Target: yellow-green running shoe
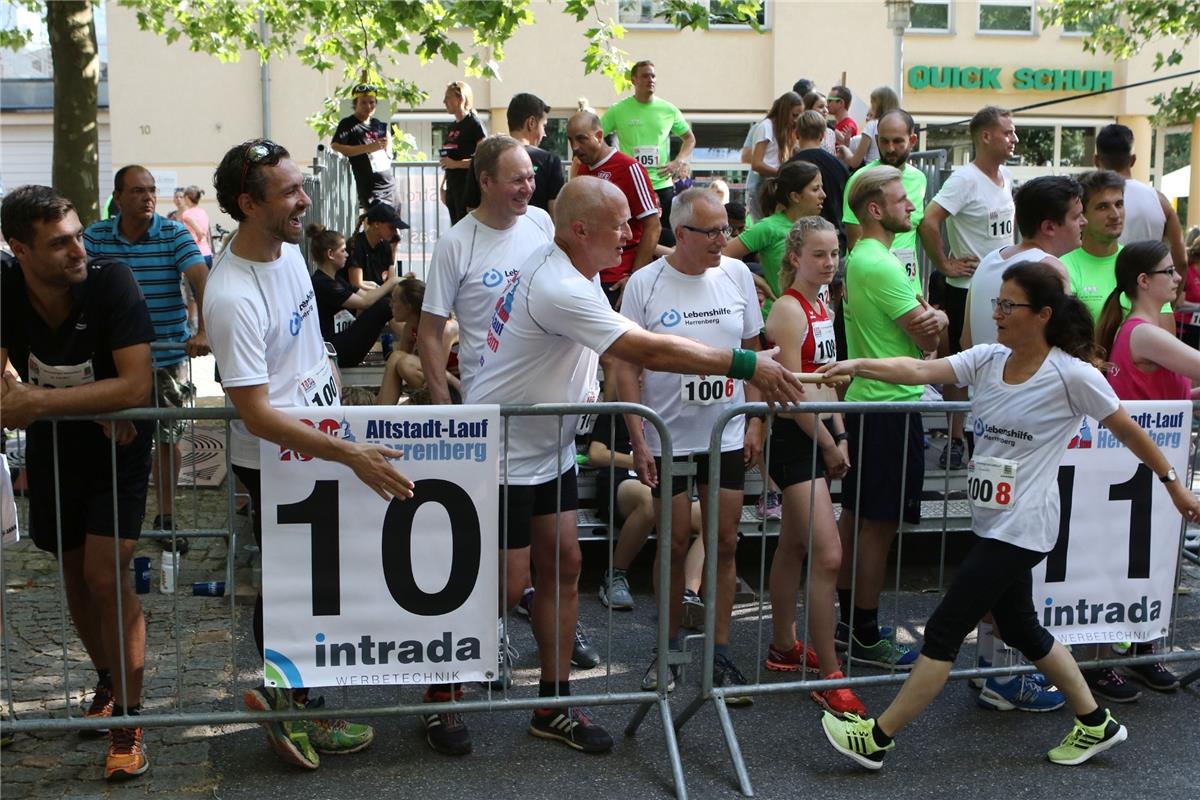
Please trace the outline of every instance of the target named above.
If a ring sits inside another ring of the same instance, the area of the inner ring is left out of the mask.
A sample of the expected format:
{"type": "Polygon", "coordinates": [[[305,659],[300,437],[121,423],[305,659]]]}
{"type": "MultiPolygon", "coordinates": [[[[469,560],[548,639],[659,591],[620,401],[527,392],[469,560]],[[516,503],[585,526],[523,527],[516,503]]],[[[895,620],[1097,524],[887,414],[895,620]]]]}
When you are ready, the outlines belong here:
{"type": "Polygon", "coordinates": [[[1047,754],[1048,759],[1054,763],[1064,765],[1078,765],[1126,740],[1128,736],[1127,729],[1116,721],[1106,708],[1104,722],[1097,726],[1088,726],[1076,719],[1072,728],[1060,745],[1050,750],[1047,754]]]}
{"type": "Polygon", "coordinates": [[[867,769],[874,770],[881,769],[886,751],[894,748],[896,742],[892,741],[885,746],[880,746],[874,741],[873,731],[875,727],[875,719],[865,719],[853,713],[845,713],[842,719],[827,711],[822,714],[822,727],[829,742],[837,751],[852,759],[867,769]]]}

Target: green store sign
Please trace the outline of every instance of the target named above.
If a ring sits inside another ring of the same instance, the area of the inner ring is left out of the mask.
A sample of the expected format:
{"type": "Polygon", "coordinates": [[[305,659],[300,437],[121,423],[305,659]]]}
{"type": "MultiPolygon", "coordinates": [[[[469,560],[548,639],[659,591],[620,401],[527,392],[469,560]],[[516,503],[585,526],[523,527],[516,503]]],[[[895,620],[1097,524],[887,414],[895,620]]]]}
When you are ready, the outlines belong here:
{"type": "MultiPolygon", "coordinates": [[[[909,87],[915,90],[936,89],[979,90],[1002,90],[1001,74],[1004,67],[914,65],[907,70],[907,82],[909,87]]],[[[1113,88],[1112,72],[1108,70],[1085,70],[1034,68],[1022,67],[1012,71],[1008,89],[1018,91],[1098,91],[1113,88]]]]}

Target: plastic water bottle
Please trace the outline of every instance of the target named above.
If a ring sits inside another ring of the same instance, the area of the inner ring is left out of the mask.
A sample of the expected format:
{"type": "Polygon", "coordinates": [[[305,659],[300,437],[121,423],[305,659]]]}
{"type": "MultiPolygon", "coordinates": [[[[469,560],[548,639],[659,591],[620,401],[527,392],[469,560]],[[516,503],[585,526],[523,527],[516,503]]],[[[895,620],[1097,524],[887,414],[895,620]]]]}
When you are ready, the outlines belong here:
{"type": "Polygon", "coordinates": [[[217,597],[224,596],[225,592],[225,581],[210,581],[208,582],[197,582],[192,584],[192,594],[195,596],[208,596],[217,597]]]}
{"type": "Polygon", "coordinates": [[[160,577],[159,592],[165,594],[174,594],[176,582],[182,554],[164,550],[160,564],[160,577]]]}
{"type": "Polygon", "coordinates": [[[393,334],[389,331],[386,331],[380,335],[381,350],[385,358],[391,354],[394,338],[393,334]]]}

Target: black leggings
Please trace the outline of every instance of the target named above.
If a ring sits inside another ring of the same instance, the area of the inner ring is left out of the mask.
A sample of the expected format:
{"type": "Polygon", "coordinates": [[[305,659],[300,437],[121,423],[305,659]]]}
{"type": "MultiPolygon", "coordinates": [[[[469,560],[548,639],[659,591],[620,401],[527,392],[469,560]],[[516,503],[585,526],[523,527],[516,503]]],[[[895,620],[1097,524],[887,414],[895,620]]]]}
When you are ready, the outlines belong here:
{"type": "MultiPolygon", "coordinates": [[[[251,499],[250,516],[256,543],[260,551],[260,560],[262,556],[261,492],[261,474],[260,470],[232,464],[232,470],[245,488],[251,499]]],[[[253,630],[258,651],[262,655],[264,648],[263,619],[263,601],[260,587],[256,600],[253,623],[253,630]]]]}
{"type": "Polygon", "coordinates": [[[922,655],[935,660],[954,662],[964,639],[988,611],[992,613],[997,631],[1006,644],[1017,649],[1031,662],[1043,659],[1050,651],[1055,639],[1038,621],[1032,602],[1032,568],[1048,555],[996,540],[976,537],[976,542],[962,563],[952,584],[926,625],[922,655]]]}
{"type": "Polygon", "coordinates": [[[373,305],[360,313],[349,327],[333,336],[331,341],[338,355],[338,366],[344,368],[355,367],[359,365],[378,339],[384,327],[392,317],[390,298],[385,295],[373,305]]]}

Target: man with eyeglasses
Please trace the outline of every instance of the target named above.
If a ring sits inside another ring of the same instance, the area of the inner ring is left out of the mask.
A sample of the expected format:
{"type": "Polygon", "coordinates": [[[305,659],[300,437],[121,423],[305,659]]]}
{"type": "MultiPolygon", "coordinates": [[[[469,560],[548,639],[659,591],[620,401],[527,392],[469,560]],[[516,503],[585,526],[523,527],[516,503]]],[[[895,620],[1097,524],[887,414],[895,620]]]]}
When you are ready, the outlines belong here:
{"type": "Polygon", "coordinates": [[[387,124],[373,116],[377,103],[377,88],[362,82],[352,89],[353,113],[340,121],[332,139],[331,149],[349,158],[357,190],[360,206],[365,210],[374,202],[395,204],[395,187],[392,169],[391,143],[387,124]]]}
{"type": "MultiPolygon", "coordinates": [[[[156,182],[153,175],[141,165],[127,165],[115,173],[113,197],[120,212],[114,217],[91,224],[83,234],[89,256],[113,258],[129,265],[148,303],[158,343],[184,343],[179,349],[152,351],[155,372],[153,405],[165,407],[190,406],[195,391],[190,379],[189,358],[203,356],[209,352],[203,307],[208,268],[188,228],[181,222],[164,218],[156,213],[156,182]],[[181,287],[181,278],[187,281],[198,307],[197,329],[192,332],[181,287]]],[[[150,526],[155,530],[174,531],[174,495],[182,464],[182,453],[179,443],[188,427],[183,420],[157,424],[153,471],[158,511],[150,526]]],[[[159,538],[161,546],[186,554],[189,542],[182,537],[159,538]]]]}
{"type": "MultiPolygon", "coordinates": [[[[683,615],[684,569],[691,527],[689,481],[681,472],[686,463],[695,461],[697,487],[701,501],[703,531],[711,514],[718,515],[719,551],[706,555],[717,558],[717,596],[714,669],[715,686],[741,686],[747,682],[735,664],[729,647],[732,609],[736,587],[736,549],[746,467],[759,461],[764,437],[762,419],[737,416],[722,431],[719,509],[708,507],[710,433],[721,414],[732,405],[761,399],[756,387],[723,375],[679,375],[624,361],[614,361],[620,400],[648,405],[661,415],[671,434],[672,454],[676,467],[670,488],[657,484],[663,454],[657,431],[635,415],[626,416],[636,469],[655,499],[656,515],[665,495],[672,509],[670,609],[670,650],[682,650],[679,633],[683,615]]],[[[673,221],[677,246],[672,254],[655,260],[630,278],[620,313],[647,331],[681,336],[710,346],[758,351],[762,322],[753,275],[743,262],[721,255],[731,233],[726,212],[718,196],[704,189],[691,188],[676,196],[673,221]]],[[[657,661],[652,661],[641,683],[646,690],[657,687],[657,661]]],[[[750,697],[726,697],[730,705],[750,705],[750,697]]]]}
{"type": "MultiPolygon", "coordinates": [[[[324,398],[337,395],[338,384],[321,336],[313,286],[298,245],[303,240],[302,218],[312,203],[303,188],[303,175],[283,146],[258,138],[229,149],[213,176],[219,206],[240,225],[213,267],[205,304],[213,350],[225,392],[241,417],[230,424],[230,455],[234,472],[251,495],[254,534],[261,548],[261,503],[260,440],[348,466],[362,482],[386,499],[411,497],[413,484],[388,463],[401,455],[384,447],[351,442],[334,437],[279,412],[276,408],[333,405],[324,398]]],[[[355,752],[369,746],[375,734],[370,726],[331,719],[264,723],[270,744],[285,761],[310,770],[319,766],[319,753],[355,752]]],[[[307,689],[260,687],[246,691],[244,701],[249,710],[276,711],[307,708],[311,702],[307,689]]],[[[263,649],[263,609],[261,592],[255,607],[254,632],[260,654],[263,649]]]]}
{"type": "Polygon", "coordinates": [[[580,111],[569,119],[567,129],[568,142],[573,155],[580,163],[577,175],[591,175],[616,185],[625,196],[631,211],[630,227],[632,236],[625,246],[620,264],[613,268],[602,270],[600,274],[601,285],[614,308],[618,308],[618,300],[629,276],[652,261],[661,229],[659,205],[646,168],[632,157],[605,142],[600,118],[590,111],[580,111]]]}
{"type": "MultiPolygon", "coordinates": [[[[598,271],[618,264],[629,235],[629,206],[618,188],[597,178],[585,176],[568,181],[557,201],[554,242],[537,249],[506,282],[488,319],[493,333],[482,353],[482,363],[466,397],[468,403],[581,403],[597,397],[597,362],[602,352],[662,372],[683,373],[683,383],[697,388],[704,375],[750,381],[770,403],[798,402],[804,397],[798,380],[771,356],[745,348],[715,347],[680,336],[648,332],[612,309],[599,286],[598,271]]],[[[504,455],[506,486],[501,486],[500,530],[527,535],[536,572],[536,597],[531,617],[541,660],[540,697],[570,697],[570,662],[578,610],[578,582],[581,560],[577,531],[578,501],[575,458],[575,417],[516,417],[510,420],[504,455]]],[[[560,741],[577,750],[600,753],[612,748],[612,737],[582,708],[546,708],[534,710],[529,729],[534,736],[560,741]]],[[[720,253],[723,218],[696,236],[720,253]],[[719,231],[712,242],[708,238],[714,226],[719,231]]]]}

